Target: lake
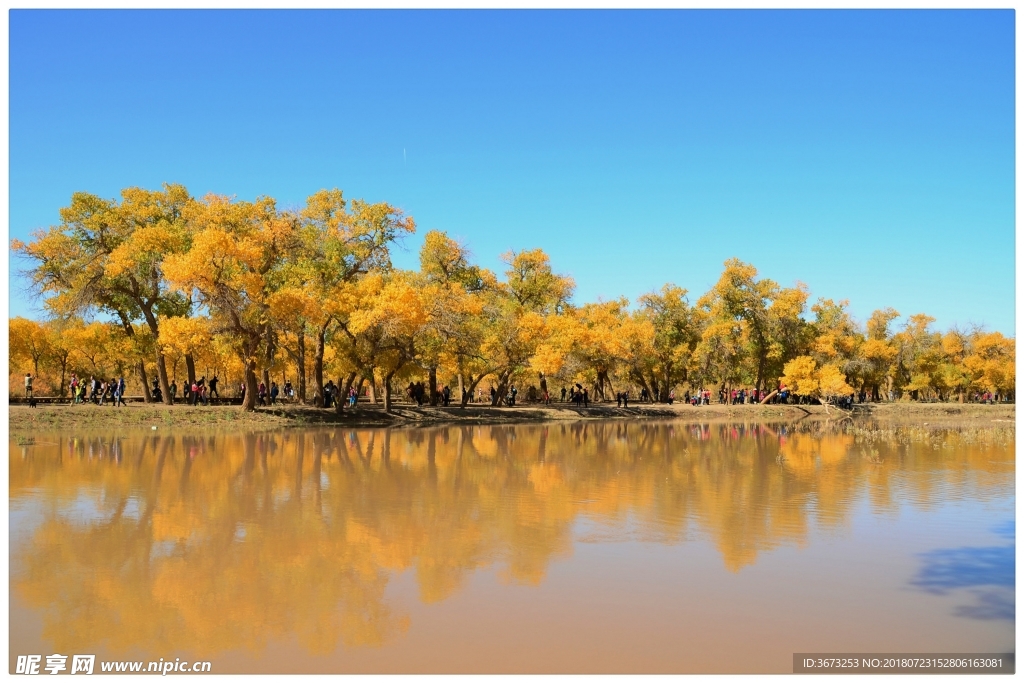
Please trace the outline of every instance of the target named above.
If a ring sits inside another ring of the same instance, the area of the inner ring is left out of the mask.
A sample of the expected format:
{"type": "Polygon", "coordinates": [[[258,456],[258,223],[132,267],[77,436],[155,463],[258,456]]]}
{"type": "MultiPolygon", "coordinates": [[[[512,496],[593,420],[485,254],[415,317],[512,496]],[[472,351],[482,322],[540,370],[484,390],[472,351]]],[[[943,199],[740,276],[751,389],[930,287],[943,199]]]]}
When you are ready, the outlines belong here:
{"type": "Polygon", "coordinates": [[[10,442],[10,671],[21,654],[95,654],[98,660],[208,660],[214,673],[475,672],[623,673],[792,672],[794,652],[1014,652],[1014,430],[871,429],[857,425],[590,421],[573,423],[399,429],[316,429],[250,433],[119,432],[107,434],[36,434],[33,443],[10,442]]]}

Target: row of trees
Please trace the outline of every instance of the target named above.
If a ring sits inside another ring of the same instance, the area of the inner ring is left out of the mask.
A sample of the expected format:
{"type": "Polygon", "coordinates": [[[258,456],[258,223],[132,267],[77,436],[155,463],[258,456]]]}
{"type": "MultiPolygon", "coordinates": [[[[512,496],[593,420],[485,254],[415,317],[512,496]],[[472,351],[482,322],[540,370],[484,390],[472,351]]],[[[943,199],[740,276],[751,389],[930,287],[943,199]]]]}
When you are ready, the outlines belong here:
{"type": "Polygon", "coordinates": [[[439,230],[426,233],[418,271],[394,268],[389,254],[393,244],[416,229],[413,219],[391,204],[346,199],[338,189],[317,191],[299,210],[281,210],[269,196],[250,202],[214,195],[194,199],[182,185],[165,185],[159,192],[129,187],[116,201],[76,192],[57,224],[11,246],[31,264],[27,271],[52,318],[47,321],[11,320],[11,372],[33,371],[63,396],[71,372],[104,376],[133,371],[150,401],[150,379],[155,375],[165,401],[170,401],[169,383],[180,371],[191,384],[199,368],[247,386],[243,409],[254,410],[258,381],[289,377],[301,398],[320,401],[329,378],[343,391],[364,386],[390,410],[393,387],[414,378],[425,378],[433,402],[442,383],[460,389],[463,404],[485,380],[503,396],[511,385],[582,383],[599,399],[611,399],[618,390],[643,388],[663,402],[674,387],[750,387],[769,393],[782,381],[799,394],[826,399],[859,391],[881,400],[902,397],[950,400],[983,390],[1013,396],[1015,340],[978,329],[937,332],[926,314],[912,316],[897,330],[895,309],[876,310],[863,327],[850,316],[846,301],[819,300],[809,307],[806,286],[787,288],[760,276],[753,266],[731,258],[712,289],[691,303],[687,291],[671,284],[640,298],[633,307],[627,299],[573,305],[574,280],[555,272],[542,249],[505,253],[502,277],[473,263],[466,247],[439,230]]]}

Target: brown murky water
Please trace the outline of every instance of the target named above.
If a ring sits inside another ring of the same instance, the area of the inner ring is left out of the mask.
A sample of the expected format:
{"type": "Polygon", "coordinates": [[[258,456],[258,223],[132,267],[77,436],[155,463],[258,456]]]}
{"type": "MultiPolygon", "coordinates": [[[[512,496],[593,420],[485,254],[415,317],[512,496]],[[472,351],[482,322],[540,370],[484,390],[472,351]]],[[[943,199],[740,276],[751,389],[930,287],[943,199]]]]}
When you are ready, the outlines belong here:
{"type": "Polygon", "coordinates": [[[97,654],[97,660],[209,660],[216,672],[790,672],[793,652],[1014,652],[1014,431],[806,432],[782,425],[585,424],[459,427],[391,431],[338,429],[196,436],[131,433],[107,436],[38,435],[33,445],[10,444],[10,536],[11,672],[20,654],[97,654]]]}

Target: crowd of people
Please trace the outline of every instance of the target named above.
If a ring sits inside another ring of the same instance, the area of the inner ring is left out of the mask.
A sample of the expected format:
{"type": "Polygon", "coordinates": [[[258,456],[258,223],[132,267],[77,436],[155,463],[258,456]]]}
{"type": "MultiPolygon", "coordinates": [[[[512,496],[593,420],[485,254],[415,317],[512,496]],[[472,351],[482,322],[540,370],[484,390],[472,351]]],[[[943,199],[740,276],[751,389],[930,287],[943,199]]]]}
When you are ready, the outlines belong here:
{"type": "MultiPolygon", "coordinates": [[[[182,399],[189,405],[208,405],[212,399],[221,397],[218,388],[219,379],[216,375],[207,382],[205,375],[189,384],[187,381],[182,388],[182,399]]],[[[151,391],[155,400],[162,400],[162,393],[158,381],[154,379],[151,391]]],[[[177,402],[178,386],[176,380],[172,380],[169,390],[172,402],[177,402]]]]}
{"type": "MultiPolygon", "coordinates": [[[[79,378],[73,372],[70,382],[71,404],[82,404],[89,402],[97,405],[112,404],[117,407],[126,405],[123,398],[126,385],[123,376],[116,379],[112,378],[105,380],[91,376],[87,382],[84,378],[79,378]]],[[[27,376],[26,385],[27,392],[31,392],[31,382],[27,376]]]]}
{"type": "MultiPolygon", "coordinates": [[[[106,380],[92,376],[87,381],[73,373],[70,380],[71,405],[86,404],[124,406],[126,382],[123,376],[106,380]]],[[[807,402],[808,398],[795,395],[782,383],[774,392],[746,388],[732,389],[721,388],[717,393],[718,403],[725,405],[807,402]]],[[[182,399],[189,405],[209,405],[213,398],[221,398],[218,388],[219,379],[216,375],[209,380],[204,376],[182,387],[182,399]]],[[[268,385],[262,381],[257,386],[257,405],[264,406],[276,405],[280,399],[296,402],[296,394],[291,381],[286,379],[281,388],[275,380],[268,385]]],[[[332,379],[324,387],[322,401],[318,393],[313,396],[313,404],[331,408],[343,401],[351,408],[357,405],[360,393],[355,386],[350,387],[344,397],[332,379]]],[[[591,400],[589,390],[579,382],[569,387],[561,386],[560,397],[561,403],[571,403],[577,407],[589,407],[591,400]]],[[[422,380],[408,383],[404,393],[407,400],[419,406],[430,403],[429,391],[422,380]]],[[[519,389],[511,383],[504,395],[499,397],[497,388],[492,384],[489,389],[490,405],[517,406],[519,389]]],[[[532,384],[526,391],[527,403],[551,404],[553,400],[548,391],[546,380],[542,377],[540,390],[532,384]]],[[[713,394],[709,389],[687,390],[683,394],[683,402],[693,406],[710,405],[713,394]]],[[[966,397],[967,402],[991,404],[1005,401],[1008,397],[992,392],[973,392],[966,397]]],[[[855,403],[866,403],[870,397],[864,391],[835,399],[835,405],[848,409],[855,403]]],[[[449,386],[445,383],[437,394],[438,403],[447,408],[455,397],[449,386]]],[[[25,375],[25,396],[33,406],[37,403],[33,391],[33,378],[31,373],[25,375]]],[[[478,387],[475,394],[469,389],[466,403],[485,403],[484,389],[478,387]]],[[[615,392],[616,406],[629,408],[630,390],[615,392]]],[[[656,403],[654,395],[645,386],[638,393],[640,403],[656,403]]],[[[162,392],[158,381],[153,379],[151,394],[155,401],[162,401],[162,392]]],[[[168,385],[172,403],[177,401],[179,387],[175,379],[168,385]]],[[[241,382],[234,397],[244,399],[247,387],[241,382]]],[[[665,402],[672,405],[676,398],[675,388],[666,394],[665,402]]],[[[887,397],[892,402],[896,397],[890,393],[887,397]]]]}
{"type": "MultiPolygon", "coordinates": [[[[423,382],[410,382],[405,391],[406,398],[411,402],[415,402],[417,406],[421,406],[429,401],[428,391],[423,382]]],[[[449,406],[452,398],[452,391],[448,385],[443,385],[442,389],[438,392],[438,399],[443,406],[449,406]]],[[[356,404],[353,401],[352,405],[356,404]]]]}

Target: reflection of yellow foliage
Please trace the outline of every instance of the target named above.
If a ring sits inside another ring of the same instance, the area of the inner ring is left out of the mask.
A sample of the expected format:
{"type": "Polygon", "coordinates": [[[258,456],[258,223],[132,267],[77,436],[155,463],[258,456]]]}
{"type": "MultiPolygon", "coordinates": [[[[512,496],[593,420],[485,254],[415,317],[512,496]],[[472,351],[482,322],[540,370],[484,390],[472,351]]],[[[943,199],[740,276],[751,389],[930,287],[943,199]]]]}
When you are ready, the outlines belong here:
{"type": "Polygon", "coordinates": [[[27,540],[11,547],[11,590],[42,615],[46,636],[58,651],[87,651],[102,641],[110,651],[187,651],[208,655],[232,649],[262,650],[269,642],[295,636],[309,652],[328,653],[339,647],[379,646],[401,636],[409,627],[408,616],[393,611],[384,595],[392,573],[413,568],[422,602],[439,602],[457,593],[475,570],[494,566],[506,581],[530,585],[542,584],[552,562],[572,554],[574,526],[582,515],[616,529],[629,517],[648,539],[677,543],[689,525],[712,539],[729,571],[739,571],[779,545],[805,543],[810,525],[845,525],[860,491],[868,490],[872,504],[886,510],[896,479],[913,505],[930,506],[946,491],[1013,490],[1013,438],[949,434],[940,442],[925,438],[868,441],[849,433],[780,432],[757,424],[686,428],[670,424],[596,423],[554,427],[493,426],[395,431],[323,429],[275,434],[161,438],[51,439],[57,445],[33,445],[29,456],[10,460],[11,505],[41,500],[44,517],[27,540]]]}
{"type": "Polygon", "coordinates": [[[535,491],[542,494],[550,492],[552,488],[561,485],[563,481],[560,470],[554,465],[536,464],[531,467],[529,476],[529,480],[533,486],[535,491]]]}
{"type": "Polygon", "coordinates": [[[795,434],[784,441],[779,447],[779,451],[787,468],[800,473],[814,472],[819,466],[831,466],[843,461],[847,456],[853,443],[853,437],[848,435],[834,435],[823,437],[817,437],[807,434],[795,434]]]}
{"type": "Polygon", "coordinates": [[[178,502],[166,511],[158,511],[153,514],[152,531],[154,540],[159,541],[170,540],[174,541],[187,539],[194,530],[199,527],[199,517],[189,513],[182,503],[178,502]]]}

